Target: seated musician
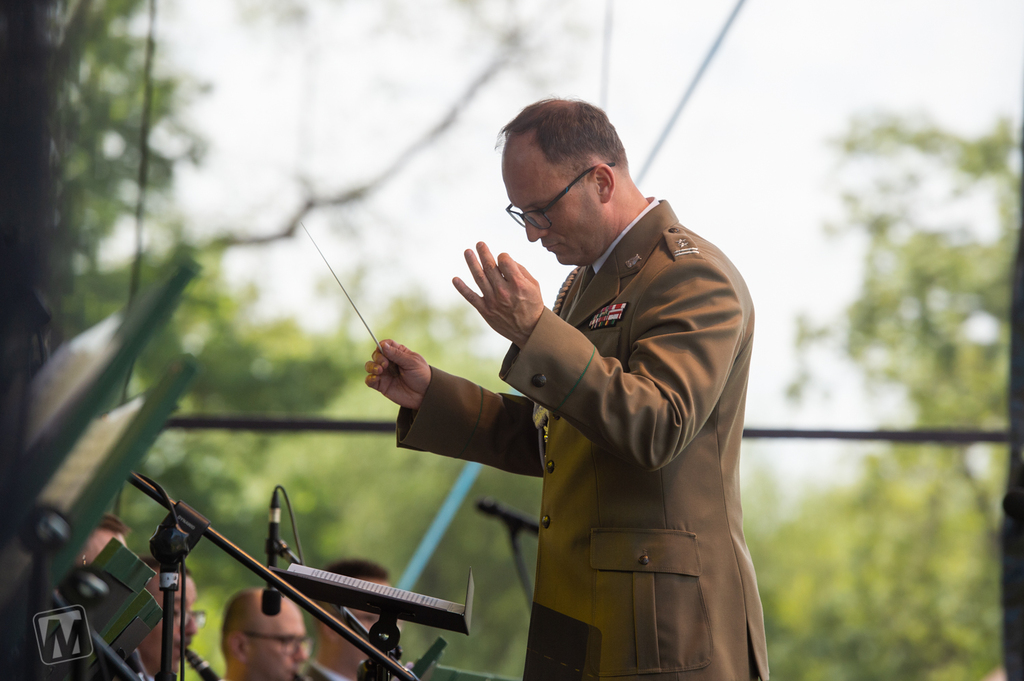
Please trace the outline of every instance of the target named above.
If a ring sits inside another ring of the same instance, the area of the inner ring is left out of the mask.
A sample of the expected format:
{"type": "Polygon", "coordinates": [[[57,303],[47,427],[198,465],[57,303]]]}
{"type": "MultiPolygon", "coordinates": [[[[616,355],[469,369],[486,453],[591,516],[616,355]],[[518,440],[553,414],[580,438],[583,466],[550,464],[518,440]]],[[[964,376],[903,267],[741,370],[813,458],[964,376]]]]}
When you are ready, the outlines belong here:
{"type": "MultiPolygon", "coordinates": [[[[317,644],[316,658],[311,660],[307,673],[311,681],[356,681],[359,667],[367,655],[320,622],[316,620],[317,644]]],[[[355,558],[336,561],[323,569],[326,571],[370,582],[390,586],[388,571],[382,566],[369,560],[355,558]]],[[[352,614],[368,629],[377,621],[378,617],[375,613],[353,610],[352,614]]],[[[329,610],[333,612],[333,608],[323,604],[329,610]]]]}
{"type": "Polygon", "coordinates": [[[224,614],[221,647],[226,663],[225,679],[232,681],[293,681],[300,677],[299,670],[309,658],[311,645],[299,607],[289,599],[282,597],[280,613],[273,616],[264,615],[261,610],[262,588],[250,588],[237,593],[229,601],[224,614]]]}

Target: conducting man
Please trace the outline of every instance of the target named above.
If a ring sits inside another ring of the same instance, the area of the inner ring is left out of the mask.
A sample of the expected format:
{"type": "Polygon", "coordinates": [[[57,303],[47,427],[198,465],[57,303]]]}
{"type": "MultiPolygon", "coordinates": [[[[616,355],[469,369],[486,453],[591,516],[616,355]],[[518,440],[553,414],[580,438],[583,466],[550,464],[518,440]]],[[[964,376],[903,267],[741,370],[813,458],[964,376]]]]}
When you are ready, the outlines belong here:
{"type": "Polygon", "coordinates": [[[619,681],[730,681],[768,677],[762,610],[753,567],[743,534],[739,479],[739,454],[754,322],[753,303],[740,273],[719,249],[681,224],[667,202],[645,197],[633,183],[622,144],[603,111],[581,101],[547,100],[530,105],[503,128],[502,175],[510,202],[507,212],[562,263],[576,265],[550,310],[544,307],[538,282],[506,253],[495,259],[483,242],[464,254],[480,295],[457,277],[452,283],[493,329],[513,343],[498,375],[524,396],[498,395],[428,365],[421,356],[389,340],[367,365],[367,384],[400,405],[397,442],[402,446],[485,463],[507,471],[544,477],[536,584],[525,671],[525,681],[613,676],[619,681]]]}

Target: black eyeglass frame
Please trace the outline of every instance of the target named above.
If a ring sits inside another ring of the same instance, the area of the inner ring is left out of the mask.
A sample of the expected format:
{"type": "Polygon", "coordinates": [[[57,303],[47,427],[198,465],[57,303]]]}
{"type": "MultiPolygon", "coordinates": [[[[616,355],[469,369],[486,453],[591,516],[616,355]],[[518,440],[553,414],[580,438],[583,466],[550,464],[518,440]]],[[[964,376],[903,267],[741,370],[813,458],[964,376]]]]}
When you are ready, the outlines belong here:
{"type": "MultiPolygon", "coordinates": [[[[506,208],[506,211],[513,219],[516,223],[525,228],[527,223],[540,230],[545,230],[550,229],[552,225],[552,221],[546,214],[556,203],[570,191],[573,186],[596,169],[601,163],[587,169],[566,186],[561,192],[542,209],[538,210],[523,211],[515,210],[511,202],[506,208]],[[532,214],[539,213],[547,223],[547,226],[542,226],[532,214]]],[[[603,164],[613,168],[616,164],[612,162],[603,164]]]]}
{"type": "Polygon", "coordinates": [[[288,648],[291,655],[304,648],[308,652],[312,649],[312,639],[309,635],[303,636],[294,636],[265,634],[260,632],[242,631],[241,633],[250,637],[273,640],[288,648]]]}

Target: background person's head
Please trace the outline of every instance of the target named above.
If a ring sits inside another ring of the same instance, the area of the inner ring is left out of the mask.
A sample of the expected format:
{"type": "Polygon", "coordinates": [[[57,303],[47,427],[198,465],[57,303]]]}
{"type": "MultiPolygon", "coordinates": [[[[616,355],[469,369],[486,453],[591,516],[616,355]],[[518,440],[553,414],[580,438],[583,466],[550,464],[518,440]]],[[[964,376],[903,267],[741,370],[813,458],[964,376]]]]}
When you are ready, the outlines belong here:
{"type": "MultiPolygon", "coordinates": [[[[144,669],[151,676],[160,671],[162,640],[164,620],[162,619],[140,644],[137,650],[144,669]]],[[[205,613],[192,610],[198,594],[190,572],[186,572],[185,587],[186,598],[184,615],[185,619],[185,648],[189,646],[194,636],[205,621],[205,613]]],[[[176,673],[179,668],[181,632],[181,591],[175,591],[173,621],[174,630],[171,669],[176,673]]],[[[141,560],[158,573],[147,583],[146,588],[156,600],[158,605],[163,606],[163,594],[159,588],[159,563],[150,556],[142,556],[141,560]]]]}
{"type": "Polygon", "coordinates": [[[283,597],[279,614],[272,616],[264,615],[261,610],[262,588],[250,588],[237,593],[229,600],[224,613],[221,646],[226,665],[225,677],[235,681],[291,681],[309,657],[310,644],[300,609],[293,601],[283,597]]]}
{"type": "Polygon", "coordinates": [[[132,530],[117,516],[112,513],[105,513],[99,523],[90,535],[83,547],[76,564],[80,565],[91,564],[113,538],[125,545],[127,536],[132,530]]]}
{"type": "MultiPolygon", "coordinates": [[[[368,656],[318,620],[315,622],[317,637],[316,661],[318,665],[355,680],[359,665],[368,656]]],[[[370,582],[386,585],[390,585],[388,571],[378,563],[364,559],[353,558],[336,561],[322,569],[326,571],[370,582]]],[[[379,617],[376,613],[352,610],[353,614],[368,631],[379,617]]],[[[334,611],[333,606],[324,606],[330,611],[334,611]]]]}

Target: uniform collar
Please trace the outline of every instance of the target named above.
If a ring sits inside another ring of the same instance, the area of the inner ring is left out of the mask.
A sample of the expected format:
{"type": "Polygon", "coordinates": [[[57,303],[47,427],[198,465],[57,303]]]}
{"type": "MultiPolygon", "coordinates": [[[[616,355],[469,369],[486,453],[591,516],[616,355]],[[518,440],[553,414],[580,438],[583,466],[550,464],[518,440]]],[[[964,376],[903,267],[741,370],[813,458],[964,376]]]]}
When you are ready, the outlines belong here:
{"type": "Polygon", "coordinates": [[[634,226],[649,212],[660,202],[655,198],[650,198],[647,206],[619,233],[619,234],[606,250],[591,266],[596,274],[602,267],[617,245],[634,226]]]}
{"type": "Polygon", "coordinates": [[[639,272],[661,239],[663,230],[679,222],[667,201],[661,201],[638,220],[613,248],[602,268],[596,274],[583,293],[582,297],[565,318],[570,325],[577,326],[591,317],[594,311],[615,298],[621,290],[621,279],[634,275],[639,272]]]}

